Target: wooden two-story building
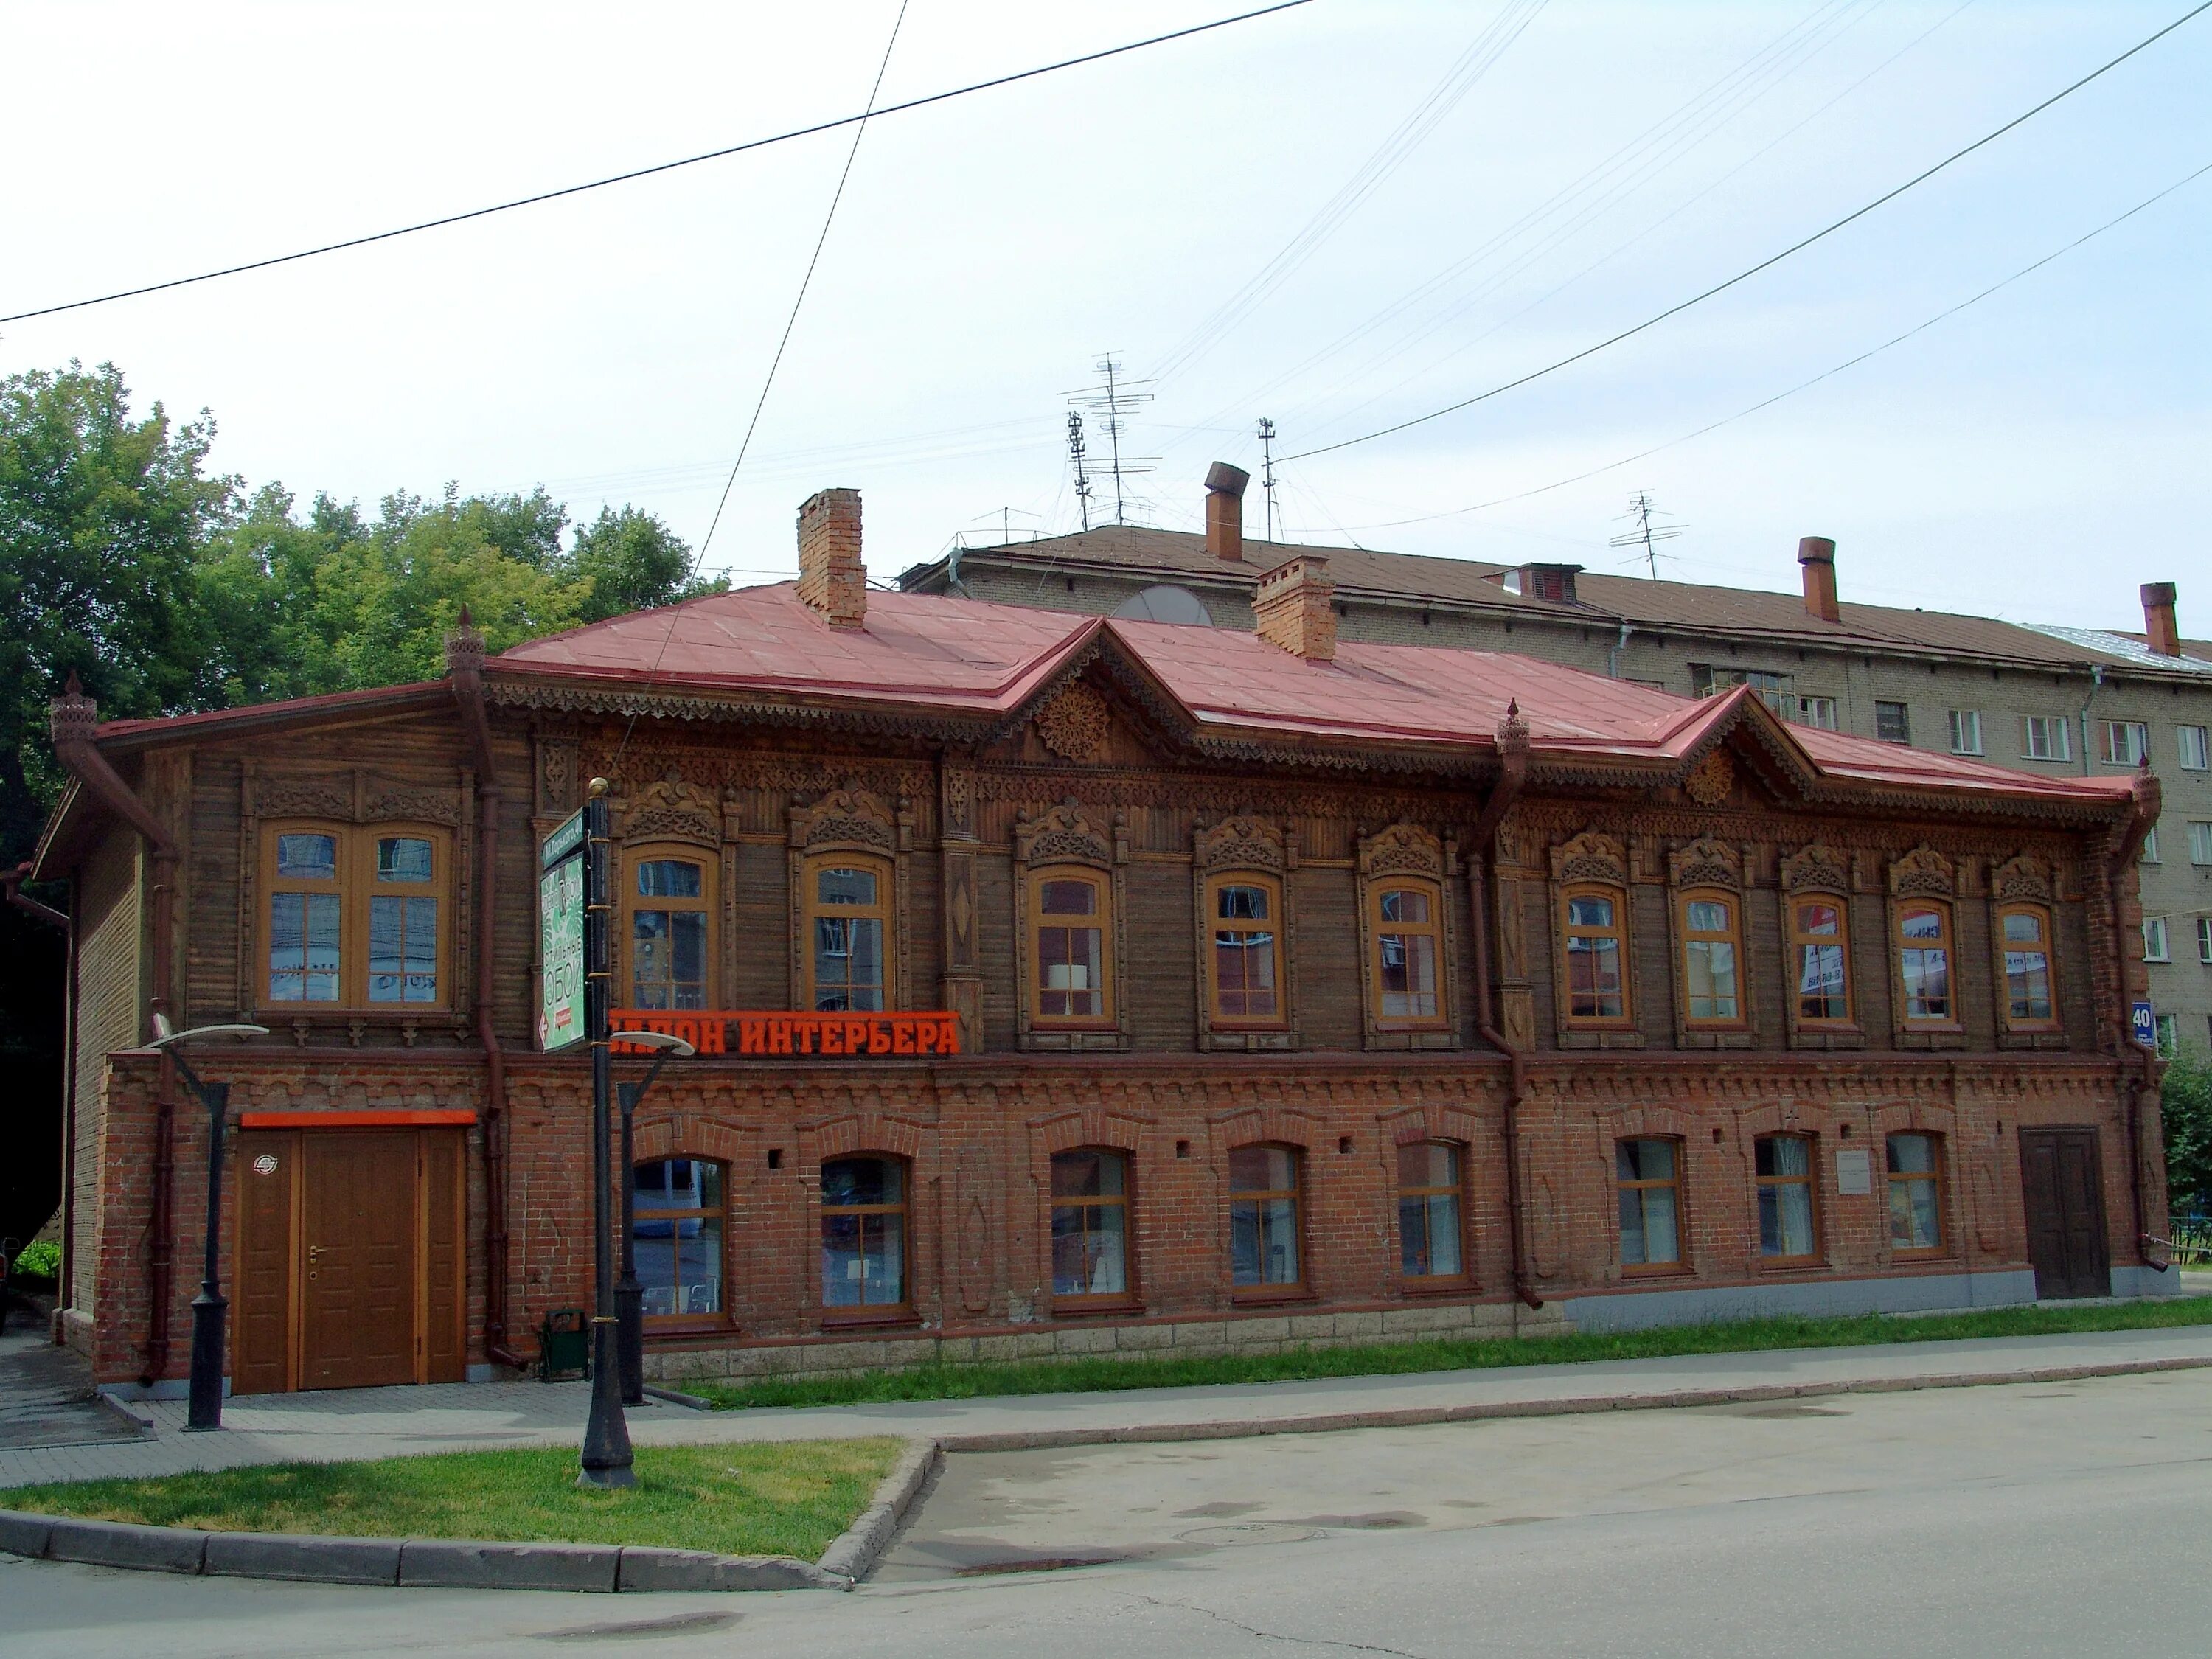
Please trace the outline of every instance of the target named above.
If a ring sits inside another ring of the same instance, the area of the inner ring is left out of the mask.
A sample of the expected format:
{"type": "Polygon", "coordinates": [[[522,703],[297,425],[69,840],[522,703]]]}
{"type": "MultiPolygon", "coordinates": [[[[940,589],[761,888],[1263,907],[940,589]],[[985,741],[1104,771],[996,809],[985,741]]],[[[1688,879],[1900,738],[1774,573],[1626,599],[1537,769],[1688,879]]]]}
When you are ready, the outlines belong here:
{"type": "Polygon", "coordinates": [[[801,576],[485,653],[464,625],[441,681],[166,720],[101,723],[80,696],[56,701],[53,732],[72,781],[40,848],[38,876],[74,884],[65,1333],[110,1386],[177,1387],[199,1252],[205,1126],[164,1058],[143,1048],[151,1021],[258,1023],[269,1036],[201,1049],[193,1064],[229,1084],[234,1152],[222,1237],[239,1391],[454,1379],[526,1361],[544,1312],[589,1304],[589,1061],[539,1050],[540,844],[603,778],[614,811],[617,1003],[693,1035],[708,1052],[667,1067],[640,1115],[633,1179],[651,1368],[664,1377],[1009,1355],[1244,1348],[1425,1333],[1617,1327],[1742,1313],[1957,1306],[2168,1289],[2154,1061],[2130,1040],[2136,850],[2158,804],[2150,778],[2054,778],[1782,723],[1748,690],[1698,702],[1561,666],[1477,650],[1338,641],[1326,563],[1292,556],[1258,584],[1256,632],[1086,617],[866,588],[856,493],[828,490],[800,509],[801,576]]]}

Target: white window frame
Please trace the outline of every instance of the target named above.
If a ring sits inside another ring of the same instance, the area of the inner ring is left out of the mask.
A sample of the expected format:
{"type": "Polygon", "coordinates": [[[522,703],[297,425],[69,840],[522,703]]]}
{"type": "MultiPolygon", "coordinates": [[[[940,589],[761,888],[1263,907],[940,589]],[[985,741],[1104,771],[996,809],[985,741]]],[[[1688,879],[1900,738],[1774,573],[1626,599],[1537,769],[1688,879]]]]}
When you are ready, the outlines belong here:
{"type": "Polygon", "coordinates": [[[2145,917],[2142,925],[2143,951],[2142,960],[2148,963],[2166,963],[2171,961],[2168,920],[2165,916],[2145,917]]]}
{"type": "Polygon", "coordinates": [[[2202,725],[2183,725],[2177,727],[2177,743],[2179,763],[2183,769],[2202,771],[2212,769],[2212,742],[2208,742],[2208,728],[2202,725]]]}
{"type": "Polygon", "coordinates": [[[2155,865],[2162,863],[2158,840],[2157,827],[2154,823],[2146,831],[2138,861],[2142,864],[2155,865]]]}
{"type": "Polygon", "coordinates": [[[2071,717],[2023,715],[2022,720],[2021,750],[2023,759],[2062,763],[2070,761],[2071,717]],[[2045,752],[2038,752],[2036,739],[2039,732],[2046,740],[2045,752]],[[2048,741],[2055,734],[2056,743],[2048,741]]]}
{"type": "Polygon", "coordinates": [[[2172,1059],[2178,1048],[2178,1022],[2176,1015],[2166,1013],[2154,1016],[2154,1050],[2161,1058],[2172,1059]]]}
{"type": "Polygon", "coordinates": [[[1796,722],[1817,729],[1832,732],[1839,731],[1838,700],[1834,697],[1817,695],[1797,695],[1791,699],[1793,708],[1790,718],[1796,722]]]}
{"type": "Polygon", "coordinates": [[[1983,742],[1980,711],[1952,708],[1948,714],[1951,753],[1979,757],[1984,753],[1983,742]]]}
{"type": "Polygon", "coordinates": [[[2135,766],[2141,764],[2148,753],[2149,729],[2147,722],[2106,720],[2101,722],[2100,764],[2135,766]],[[2125,733],[2124,754],[2115,750],[2115,737],[2125,733]]]}
{"type": "Polygon", "coordinates": [[[2189,821],[2188,830],[2190,862],[2194,866],[2212,866],[2212,821],[2189,821]]]}
{"type": "Polygon", "coordinates": [[[2200,963],[2212,966],[2212,916],[2199,916],[2196,924],[2200,963]]]}

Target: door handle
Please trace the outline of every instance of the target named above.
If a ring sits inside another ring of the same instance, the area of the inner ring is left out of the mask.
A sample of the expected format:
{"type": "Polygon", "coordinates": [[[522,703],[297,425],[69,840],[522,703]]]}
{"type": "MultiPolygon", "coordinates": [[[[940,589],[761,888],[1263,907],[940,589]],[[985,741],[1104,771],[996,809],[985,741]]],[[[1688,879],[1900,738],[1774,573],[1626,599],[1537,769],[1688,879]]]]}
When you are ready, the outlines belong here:
{"type": "Polygon", "coordinates": [[[325,1247],[318,1245],[310,1245],[306,1248],[308,1259],[311,1263],[318,1260],[325,1247]]]}

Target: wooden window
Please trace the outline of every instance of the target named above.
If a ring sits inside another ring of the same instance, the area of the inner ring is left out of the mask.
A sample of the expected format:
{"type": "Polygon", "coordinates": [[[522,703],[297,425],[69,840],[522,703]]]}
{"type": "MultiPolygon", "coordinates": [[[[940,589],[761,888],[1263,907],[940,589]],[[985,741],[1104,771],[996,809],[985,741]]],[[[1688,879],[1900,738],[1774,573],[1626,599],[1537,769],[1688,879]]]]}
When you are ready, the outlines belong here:
{"type": "Polygon", "coordinates": [[[1975,710],[1953,709],[1948,712],[1949,744],[1952,753],[1978,757],[1984,752],[1980,713],[1975,710]]]}
{"type": "Polygon", "coordinates": [[[1886,1141],[1892,1250],[1899,1254],[1937,1252],[1942,1249],[1941,1194],[1942,1159],[1938,1138],[1921,1133],[1890,1133],[1886,1141]]]}
{"type": "Polygon", "coordinates": [[[1623,889],[1587,884],[1565,889],[1561,898],[1566,963],[1565,1014],[1571,1023],[1624,1024],[1629,1018],[1625,919],[1626,896],[1623,889]]]}
{"type": "Polygon", "coordinates": [[[1717,890],[1689,891],[1678,896],[1678,918],[1682,945],[1686,1024],[1694,1026],[1738,1026],[1746,1023],[1740,969],[1741,958],[1738,903],[1735,895],[1717,890]]]}
{"type": "Polygon", "coordinates": [[[1818,1253],[1812,1142],[1806,1135],[1778,1134],[1757,1138],[1754,1147],[1760,1256],[1772,1262],[1802,1262],[1816,1259],[1818,1253]]]}
{"type": "Polygon", "coordinates": [[[1230,1154],[1232,1285],[1238,1288],[1275,1289],[1297,1286],[1303,1283],[1300,1255],[1300,1158],[1297,1151],[1284,1146],[1259,1145],[1233,1148],[1230,1154]]]}
{"type": "Polygon", "coordinates": [[[839,853],[816,857],[806,864],[805,873],[806,908],[806,1006],[816,1011],[883,1011],[892,1006],[890,969],[892,872],[887,861],[865,855],[839,853]]]}
{"type": "Polygon", "coordinates": [[[669,1010],[704,1009],[709,1006],[710,924],[713,886],[709,860],[696,851],[651,848],[629,854],[631,877],[625,888],[626,935],[629,954],[629,1006],[639,1009],[669,1010]]]}
{"type": "Polygon", "coordinates": [[[1909,744],[1911,741],[1909,705],[1901,702],[1877,701],[1875,705],[1876,735],[1878,740],[1900,744],[1909,744]]]}
{"type": "Polygon", "coordinates": [[[824,1162],[821,1173],[822,1293],[825,1309],[902,1309],[908,1301],[907,1261],[908,1182],[905,1163],[892,1158],[865,1156],[824,1162]]]}
{"type": "Polygon", "coordinates": [[[720,1314],[724,1306],[723,1279],[725,1214],[723,1170],[719,1164],[689,1158],[641,1162],[632,1169],[633,1198],[632,1249],[643,1291],[642,1310],[648,1326],[720,1314]]]}
{"type": "Polygon", "coordinates": [[[2148,748],[2148,726],[2140,722],[2106,720],[2101,723],[2102,737],[2100,758],[2106,764],[2138,766],[2146,757],[2148,748]]]}
{"type": "Polygon", "coordinates": [[[1616,1167],[1622,1265],[1628,1270],[1676,1268],[1681,1265],[1680,1170],[1680,1142],[1668,1138],[1626,1139],[1616,1142],[1616,1167]]]}
{"type": "Polygon", "coordinates": [[[447,832],[426,827],[278,824],[264,831],[261,877],[265,902],[262,915],[265,1005],[403,1010],[441,1006],[447,1000],[446,921],[453,876],[447,832]]]}
{"type": "Polygon", "coordinates": [[[1076,1023],[1103,1024],[1112,1022],[1108,945],[1112,937],[1108,878],[1104,873],[1076,866],[1034,871],[1030,873],[1031,955],[1034,964],[1031,1018],[1039,1024],[1076,1023]]]}
{"type": "Polygon", "coordinates": [[[1403,1146],[1398,1149],[1398,1206],[1401,1271],[1407,1278],[1457,1279],[1466,1276],[1462,1198],[1462,1183],[1461,1151],[1453,1145],[1432,1142],[1403,1146]]]}
{"type": "Polygon", "coordinates": [[[1848,965],[1849,950],[1848,923],[1843,899],[1823,896],[1791,900],[1789,909],[1796,1017],[1802,1025],[1849,1024],[1851,1017],[1848,965]]]}
{"type": "Polygon", "coordinates": [[[1055,1154],[1051,1164],[1052,1200],[1051,1229],[1054,1296],[1056,1299],[1127,1297],[1131,1290],[1128,1213],[1128,1160],[1125,1153],[1107,1149],[1086,1148],[1055,1154]]]}
{"type": "Polygon", "coordinates": [[[1280,925],[1282,895],[1280,883],[1272,876],[1249,872],[1236,872],[1209,877],[1205,890],[1211,938],[1207,958],[1212,1020],[1215,1025],[1281,1025],[1285,1018],[1280,925]]]}
{"type": "Polygon", "coordinates": [[[1376,1018],[1378,1024],[1396,1027],[1442,1024],[1446,1021],[1442,996],[1442,896],[1433,883],[1412,882],[1370,887],[1370,928],[1376,956],[1376,1018]]]}
{"type": "Polygon", "coordinates": [[[1938,900],[1912,899],[1900,902],[1896,908],[1898,950],[1905,1023],[1908,1025],[1949,1025],[1956,1023],[1955,998],[1951,981],[1952,929],[1950,905],[1938,900]]]}
{"type": "Polygon", "coordinates": [[[2014,903],[2000,908],[1997,916],[2006,988],[2008,1027],[2016,1028],[2056,1025],[2056,1011],[2051,977],[2051,920],[2049,911],[2039,905],[2014,903]]]}
{"type": "Polygon", "coordinates": [[[2042,761],[2063,762],[2070,759],[2070,722],[2067,716],[2022,716],[2022,758],[2042,761]]]}

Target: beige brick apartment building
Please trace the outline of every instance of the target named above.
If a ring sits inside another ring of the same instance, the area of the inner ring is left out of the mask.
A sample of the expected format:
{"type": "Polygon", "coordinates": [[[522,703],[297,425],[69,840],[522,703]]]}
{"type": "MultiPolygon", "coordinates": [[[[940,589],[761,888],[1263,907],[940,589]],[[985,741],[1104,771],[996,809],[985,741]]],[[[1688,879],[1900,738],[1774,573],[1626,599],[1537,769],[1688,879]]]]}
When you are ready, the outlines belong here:
{"type": "Polygon", "coordinates": [[[1832,542],[1808,537],[1799,544],[1803,595],[1589,574],[1571,564],[1499,565],[1481,561],[1249,541],[1242,532],[1243,471],[1219,463],[1208,473],[1204,535],[1122,525],[1012,544],[958,550],[902,574],[903,589],[1062,610],[1249,629],[1260,578],[1294,555],[1323,556],[1334,582],[1339,633],[1348,641],[1482,647],[1545,659],[1682,695],[1711,695],[1746,683],[1790,720],[2047,775],[2112,775],[2148,763],[2163,786],[2164,811],[2144,852],[2141,878],[2145,956],[2160,1046],[2212,1041],[2212,642],[2179,638],[2172,582],[2143,584],[2145,631],[2137,635],[1839,602],[1832,542]]]}

